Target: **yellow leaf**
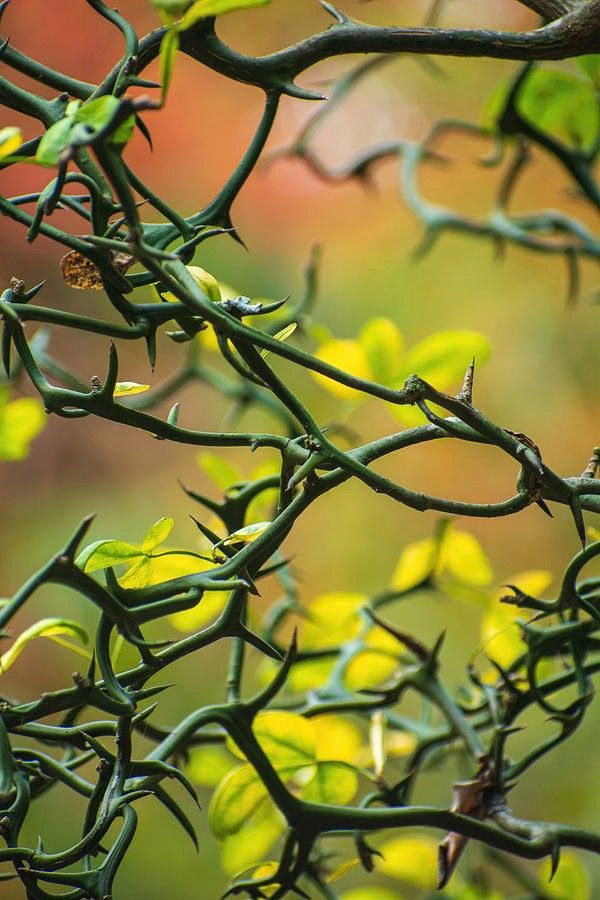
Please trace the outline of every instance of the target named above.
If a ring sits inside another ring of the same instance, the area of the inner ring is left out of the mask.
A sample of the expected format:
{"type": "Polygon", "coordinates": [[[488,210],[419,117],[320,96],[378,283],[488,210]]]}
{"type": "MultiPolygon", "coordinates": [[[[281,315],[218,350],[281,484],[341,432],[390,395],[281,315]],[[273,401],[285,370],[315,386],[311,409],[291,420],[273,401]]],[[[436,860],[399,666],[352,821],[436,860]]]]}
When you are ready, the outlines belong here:
{"type": "Polygon", "coordinates": [[[304,785],[301,798],[309,802],[337,805],[345,805],[351,802],[358,788],[358,780],[355,772],[344,765],[327,761],[316,764],[314,776],[304,785]]]}
{"type": "MultiPolygon", "coordinates": [[[[267,710],[258,714],[254,720],[253,731],[258,742],[274,767],[280,769],[306,766],[312,764],[316,758],[316,745],[313,722],[297,714],[285,711],[273,711],[267,710]]],[[[227,746],[238,758],[245,759],[244,754],[231,738],[227,738],[227,746]]]]}
{"type": "Polygon", "coordinates": [[[197,784],[207,786],[216,786],[236,764],[221,746],[213,744],[207,744],[192,748],[189,752],[189,757],[185,772],[192,781],[197,784]]]}
{"type": "MultiPolygon", "coordinates": [[[[333,339],[321,345],[315,353],[316,358],[337,368],[350,375],[364,379],[372,379],[372,374],[365,351],[359,342],[352,340],[341,340],[333,339]]],[[[317,373],[312,373],[314,378],[330,393],[340,398],[357,400],[363,396],[356,390],[317,373]]]]}
{"type": "Polygon", "coordinates": [[[169,615],[169,620],[172,626],[180,632],[187,633],[199,630],[205,625],[216,620],[223,610],[229,594],[225,591],[208,591],[203,594],[201,600],[193,608],[169,615]]]}
{"type": "Polygon", "coordinates": [[[388,680],[394,673],[398,667],[398,661],[387,654],[373,650],[364,650],[353,656],[345,670],[344,681],[348,689],[356,691],[368,688],[372,688],[388,680]]]}
{"type": "Polygon", "coordinates": [[[379,847],[383,856],[382,860],[377,860],[377,870],[384,874],[423,889],[433,890],[437,882],[437,843],[433,838],[401,836],[389,840],[379,847]]]}
{"type": "Polygon", "coordinates": [[[118,382],[115,386],[113,397],[129,396],[141,393],[149,390],[151,385],[145,384],[141,384],[134,382],[118,382]]]}
{"type": "Polygon", "coordinates": [[[353,592],[331,592],[319,596],[308,605],[307,612],[307,619],[303,621],[301,628],[301,645],[303,649],[320,649],[327,647],[336,646],[358,634],[361,628],[361,620],[358,612],[367,599],[366,595],[353,592]]]}
{"type": "Polygon", "coordinates": [[[288,680],[288,685],[291,691],[299,693],[312,690],[325,684],[328,680],[335,664],[335,660],[324,658],[322,659],[309,659],[301,661],[293,665],[288,680]]]}
{"type": "Polygon", "coordinates": [[[236,834],[246,823],[249,818],[268,795],[267,789],[251,765],[245,764],[230,771],[220,783],[213,794],[210,803],[208,813],[209,826],[218,839],[222,839],[230,835],[236,834]]]}
{"type": "Polygon", "coordinates": [[[479,586],[488,584],[493,579],[493,572],[489,562],[479,542],[472,534],[451,527],[446,530],[441,543],[439,565],[440,570],[446,570],[462,582],[471,585],[479,586]]]}
{"type": "Polygon", "coordinates": [[[311,719],[316,746],[316,759],[323,761],[342,761],[351,764],[356,763],[359,757],[363,742],[361,731],[355,724],[338,715],[323,715],[311,719]]]}
{"type": "Polygon", "coordinates": [[[488,358],[491,349],[490,344],[486,337],[478,332],[466,330],[454,330],[433,333],[410,348],[403,357],[401,380],[415,374],[442,390],[461,382],[467,369],[473,358],[480,364],[488,358]]]}
{"type": "Polygon", "coordinates": [[[243,476],[236,467],[222,456],[211,452],[202,452],[197,457],[198,464],[203,473],[208,476],[221,491],[225,492],[234,484],[244,480],[243,476]]]}
{"type": "Polygon", "coordinates": [[[405,591],[417,586],[433,574],[438,554],[438,542],[431,538],[427,538],[407,545],[402,552],[392,578],[392,587],[399,591],[405,591]]]}
{"type": "Polygon", "coordinates": [[[21,130],[17,127],[13,126],[8,126],[0,129],[0,160],[12,154],[20,147],[23,142],[23,138],[21,130]]]}
{"type": "Polygon", "coordinates": [[[361,887],[348,891],[341,895],[340,900],[401,900],[400,895],[386,888],[372,887],[361,887]]]}

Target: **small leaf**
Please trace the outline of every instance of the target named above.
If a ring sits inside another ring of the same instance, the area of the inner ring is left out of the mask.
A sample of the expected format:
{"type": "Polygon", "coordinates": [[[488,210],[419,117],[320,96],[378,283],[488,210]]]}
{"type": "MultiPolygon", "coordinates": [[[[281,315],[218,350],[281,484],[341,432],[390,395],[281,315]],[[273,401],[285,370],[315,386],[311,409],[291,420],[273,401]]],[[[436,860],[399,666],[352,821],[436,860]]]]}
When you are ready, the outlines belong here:
{"type": "Polygon", "coordinates": [[[349,690],[357,691],[374,688],[389,679],[398,668],[398,660],[385,653],[374,650],[364,650],[354,655],[350,660],[344,672],[344,683],[349,690]]]}
{"type": "Polygon", "coordinates": [[[164,542],[171,532],[174,526],[174,520],[169,517],[161,517],[158,521],[151,526],[143,540],[141,547],[142,553],[150,554],[152,550],[164,542]]]}
{"type": "Polygon", "coordinates": [[[316,766],[315,774],[304,786],[302,792],[302,798],[308,802],[322,803],[342,806],[350,803],[356,793],[358,786],[358,780],[355,772],[346,765],[341,765],[335,762],[319,762],[316,766]]]}
{"type": "Polygon", "coordinates": [[[315,753],[317,760],[324,761],[339,761],[356,764],[362,754],[363,740],[361,731],[354,723],[339,715],[326,714],[311,718],[316,748],[315,753]]]}
{"type": "Polygon", "coordinates": [[[397,591],[407,591],[419,585],[433,574],[436,564],[439,550],[437,541],[431,537],[407,545],[403,550],[392,577],[391,586],[397,591]]]}
{"type": "Polygon", "coordinates": [[[70,135],[75,123],[72,116],[68,116],[53,124],[43,135],[37,148],[35,158],[38,163],[45,166],[54,166],[58,165],[61,155],[68,145],[70,135]]]}
{"type": "Polygon", "coordinates": [[[23,138],[21,130],[17,127],[13,126],[8,126],[0,129],[0,160],[5,158],[11,155],[20,147],[23,142],[23,138]]]}
{"type": "Polygon", "coordinates": [[[161,41],[159,54],[160,56],[160,79],[162,87],[162,102],[166,98],[172,79],[175,63],[180,43],[180,37],[179,32],[175,27],[168,28],[161,41]]]}
{"type": "Polygon", "coordinates": [[[268,4],[271,0],[196,0],[185,13],[180,25],[181,31],[189,28],[201,19],[210,16],[217,16],[238,10],[263,6],[268,4]]]}
{"type": "Polygon", "coordinates": [[[171,580],[176,578],[194,574],[208,570],[212,567],[211,563],[183,551],[179,552],[173,551],[155,556],[145,556],[133,565],[119,580],[120,585],[128,589],[141,588],[171,580]]]}
{"type": "MultiPolygon", "coordinates": [[[[277,340],[284,341],[294,333],[297,327],[297,323],[293,322],[295,323],[291,323],[283,329],[276,333],[273,337],[277,340]]],[[[260,352],[260,354],[264,359],[268,356],[271,351],[267,348],[263,348],[260,352]]]]}
{"type": "MultiPolygon", "coordinates": [[[[107,94],[89,100],[79,106],[73,117],[74,123],[83,123],[95,132],[99,131],[109,124],[122,105],[121,101],[113,95],[107,94]]],[[[110,141],[115,144],[121,146],[127,143],[132,136],[135,126],[135,116],[131,113],[110,133],[110,141]]]]}
{"type": "Polygon", "coordinates": [[[88,635],[81,625],[73,621],[61,618],[45,618],[35,623],[19,635],[9,649],[0,656],[0,672],[5,672],[16,660],[27,645],[34,639],[42,637],[54,639],[66,636],[75,638],[83,644],[88,644],[88,635]]]}
{"type": "Polygon", "coordinates": [[[113,397],[129,396],[141,393],[149,390],[151,385],[145,384],[141,384],[134,382],[118,382],[115,386],[113,397]]]}
{"type": "Polygon", "coordinates": [[[340,592],[328,592],[320,595],[311,602],[307,609],[307,616],[301,627],[301,645],[303,649],[320,649],[338,645],[355,636],[360,632],[362,626],[359,611],[367,599],[366,595],[355,592],[340,592]]]}
{"type": "Polygon", "coordinates": [[[235,531],[226,538],[213,546],[212,550],[213,558],[217,561],[224,555],[219,548],[234,545],[240,543],[251,543],[265,533],[272,523],[269,520],[264,522],[252,523],[235,531]]]}
{"type": "Polygon", "coordinates": [[[117,540],[100,540],[90,545],[81,552],[75,561],[77,566],[87,573],[101,570],[109,567],[141,559],[144,555],[140,547],[132,544],[117,540]]]}

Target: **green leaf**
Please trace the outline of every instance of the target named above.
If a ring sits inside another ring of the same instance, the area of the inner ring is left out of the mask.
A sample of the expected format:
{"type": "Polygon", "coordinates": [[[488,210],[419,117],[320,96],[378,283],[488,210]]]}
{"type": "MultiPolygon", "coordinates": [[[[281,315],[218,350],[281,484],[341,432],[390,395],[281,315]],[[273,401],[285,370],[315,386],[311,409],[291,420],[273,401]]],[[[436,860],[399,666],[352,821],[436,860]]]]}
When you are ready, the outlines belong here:
{"type": "Polygon", "coordinates": [[[400,385],[410,374],[415,374],[442,390],[462,381],[466,370],[474,357],[478,365],[488,358],[491,349],[488,339],[478,332],[467,330],[451,330],[432,334],[410,348],[402,359],[400,385]]]}
{"type": "Polygon", "coordinates": [[[61,155],[68,145],[71,131],[75,123],[72,116],[67,116],[52,125],[45,133],[42,137],[37,149],[35,159],[39,164],[47,166],[54,166],[58,165],[61,155]]]}
{"type": "Polygon", "coordinates": [[[267,789],[251,765],[245,764],[229,772],[217,787],[211,799],[208,812],[209,827],[218,839],[222,839],[239,831],[261,803],[268,795],[267,789]]]}
{"type": "Polygon", "coordinates": [[[174,526],[174,520],[169,517],[161,517],[158,521],[151,526],[144,538],[141,547],[142,553],[150,554],[152,550],[164,542],[171,532],[174,526]]]}
{"type": "MultiPolygon", "coordinates": [[[[16,660],[25,648],[32,640],[42,637],[53,639],[61,638],[65,636],[73,637],[84,644],[88,644],[88,635],[81,625],[76,622],[61,618],[45,618],[35,623],[19,635],[9,649],[0,656],[0,672],[5,672],[16,660]]],[[[62,641],[67,646],[72,646],[62,641]]]]}
{"type": "Polygon", "coordinates": [[[162,101],[164,102],[170,86],[173,74],[176,57],[179,49],[180,41],[179,31],[173,27],[169,27],[161,41],[159,54],[160,56],[160,79],[162,87],[162,101]]]}
{"type": "Polygon", "coordinates": [[[23,142],[22,132],[17,126],[8,126],[0,129],[0,159],[3,159],[9,156],[19,148],[23,142]]]}
{"type": "Polygon", "coordinates": [[[86,547],[79,555],[76,560],[76,565],[84,571],[89,573],[143,558],[144,554],[139,546],[117,540],[99,540],[86,547]]]}
{"type": "Polygon", "coordinates": [[[588,54],[576,58],[575,61],[579,66],[592,81],[597,90],[600,86],[600,54],[588,54]]]}
{"type": "Polygon", "coordinates": [[[129,396],[145,392],[150,389],[150,385],[146,384],[141,384],[134,382],[117,382],[113,393],[113,397],[129,396]]]}
{"type": "Polygon", "coordinates": [[[323,803],[342,806],[350,803],[356,793],[358,786],[357,774],[347,765],[336,762],[319,762],[315,768],[315,775],[307,782],[302,791],[302,798],[308,802],[323,803]]]}
{"type": "MultiPolygon", "coordinates": [[[[517,107],[519,113],[529,122],[541,131],[549,133],[578,147],[589,149],[594,143],[600,127],[600,118],[594,85],[585,78],[555,69],[538,67],[531,70],[518,96],[517,107]]],[[[497,88],[488,101],[484,114],[485,123],[494,125],[503,109],[511,86],[505,84],[497,88]]],[[[581,66],[589,65],[590,70],[595,70],[592,61],[581,66]]]]}
{"type": "Polygon", "coordinates": [[[190,27],[203,18],[210,16],[217,16],[238,10],[263,6],[268,4],[271,0],[196,0],[185,13],[181,22],[180,29],[184,30],[190,27]]]}
{"type": "MultiPolygon", "coordinates": [[[[85,102],[76,111],[73,118],[75,123],[83,123],[97,132],[105,127],[117,113],[122,104],[118,98],[112,95],[104,95],[85,102]]],[[[125,145],[132,136],[135,125],[135,116],[130,114],[110,133],[110,142],[119,145],[125,145]]]]}
{"type": "MultiPolygon", "coordinates": [[[[285,711],[264,711],[257,715],[253,724],[253,731],[258,742],[274,767],[278,769],[291,769],[304,767],[316,761],[316,742],[314,729],[311,721],[297,714],[285,711]]],[[[227,746],[238,758],[245,759],[245,755],[231,738],[227,738],[227,746]]]]}
{"type": "Polygon", "coordinates": [[[545,895],[562,900],[590,900],[591,896],[589,875],[587,869],[577,855],[569,851],[561,852],[558,870],[553,879],[549,881],[551,870],[550,860],[545,860],[539,874],[539,882],[545,895]]]}
{"type": "Polygon", "coordinates": [[[46,418],[42,404],[35,398],[20,398],[9,402],[7,390],[2,390],[0,394],[0,460],[15,461],[23,459],[28,455],[30,443],[43,429],[46,422],[46,418]]]}
{"type": "Polygon", "coordinates": [[[385,386],[394,383],[400,369],[401,361],[404,350],[404,341],[401,333],[393,321],[386,318],[375,318],[366,323],[359,335],[359,341],[364,351],[374,379],[385,386]]]}

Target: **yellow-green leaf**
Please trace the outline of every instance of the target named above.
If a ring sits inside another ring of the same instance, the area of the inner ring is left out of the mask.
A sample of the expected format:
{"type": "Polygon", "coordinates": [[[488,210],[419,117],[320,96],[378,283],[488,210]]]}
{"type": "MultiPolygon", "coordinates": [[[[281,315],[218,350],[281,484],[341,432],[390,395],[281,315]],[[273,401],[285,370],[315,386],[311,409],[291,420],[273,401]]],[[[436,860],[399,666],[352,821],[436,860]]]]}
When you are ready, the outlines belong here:
{"type": "Polygon", "coordinates": [[[400,382],[410,375],[415,374],[442,390],[461,382],[467,368],[474,357],[478,365],[486,360],[490,353],[490,344],[487,338],[478,332],[467,330],[454,330],[434,333],[411,347],[402,359],[400,382]]]}
{"type": "Polygon", "coordinates": [[[421,837],[399,836],[383,843],[379,848],[383,856],[382,860],[377,860],[376,868],[384,874],[420,888],[431,890],[435,888],[437,881],[437,843],[433,838],[421,837]]]}
{"type": "Polygon", "coordinates": [[[115,386],[113,397],[129,396],[141,393],[149,390],[151,385],[145,384],[141,384],[134,382],[118,382],[115,386]]]}
{"type": "Polygon", "coordinates": [[[259,805],[268,795],[267,789],[251,765],[245,764],[229,772],[220,783],[212,796],[208,812],[208,819],[210,828],[218,839],[222,839],[239,831],[251,815],[255,812],[259,805]]]}
{"type": "Polygon", "coordinates": [[[129,569],[119,580],[120,585],[128,589],[137,589],[164,582],[172,579],[205,571],[212,567],[212,563],[198,558],[183,551],[179,552],[175,551],[165,555],[151,556],[144,556],[129,569]]]}
{"type": "Polygon", "coordinates": [[[342,761],[351,764],[357,763],[362,748],[363,740],[360,729],[351,721],[338,715],[329,714],[311,718],[311,722],[315,741],[315,753],[317,760],[326,761],[342,761]]]}
{"type": "Polygon", "coordinates": [[[160,79],[162,87],[162,100],[165,100],[172,78],[176,58],[179,48],[180,40],[179,31],[173,27],[169,27],[165,33],[161,41],[159,54],[160,56],[160,79]]]}
{"type": "MultiPolygon", "coordinates": [[[[187,270],[197,284],[204,292],[211,301],[218,302],[222,299],[218,282],[213,275],[202,268],[197,266],[186,266],[187,270]]],[[[161,292],[162,298],[170,302],[177,302],[177,297],[171,292],[161,292]]]]}
{"type": "Polygon", "coordinates": [[[398,668],[398,661],[386,653],[376,650],[363,650],[351,658],[344,672],[344,681],[348,689],[357,691],[374,687],[388,680],[398,668]]]}
{"type": "Polygon", "coordinates": [[[312,777],[305,785],[302,791],[302,798],[310,802],[343,805],[350,803],[356,793],[358,785],[358,780],[355,772],[346,765],[341,765],[335,762],[320,762],[315,766],[316,771],[312,777]]]}
{"type": "MultiPolygon", "coordinates": [[[[294,322],[290,324],[283,329],[276,333],[273,337],[277,340],[284,341],[294,333],[297,327],[297,323],[294,322]]],[[[260,350],[260,355],[265,359],[271,351],[267,347],[260,350]]]]}
{"type": "Polygon", "coordinates": [[[35,623],[19,635],[8,650],[0,656],[0,672],[5,672],[16,660],[25,648],[32,640],[42,637],[56,640],[63,645],[78,651],[78,648],[60,639],[66,637],[72,637],[84,644],[88,644],[88,635],[81,625],[76,622],[61,618],[45,618],[35,623]]]}
{"type": "Polygon", "coordinates": [[[132,544],[117,540],[99,540],[86,547],[79,555],[76,560],[76,565],[88,573],[104,569],[108,567],[131,562],[135,560],[142,559],[144,555],[140,547],[132,544]]]}
{"type": "Polygon", "coordinates": [[[562,900],[590,900],[591,896],[589,874],[583,863],[577,855],[568,851],[561,852],[558,870],[551,881],[549,881],[551,870],[550,860],[544,860],[539,875],[539,883],[545,895],[562,900]]]}
{"type": "Polygon", "coordinates": [[[186,772],[192,782],[206,786],[215,786],[237,765],[221,745],[206,744],[190,749],[186,772]]]}
{"type": "MultiPolygon", "coordinates": [[[[251,817],[237,833],[226,837],[221,844],[221,866],[225,873],[234,877],[268,858],[272,847],[285,831],[285,822],[283,818],[270,801],[266,798],[258,807],[251,817]]],[[[267,873],[266,866],[262,866],[253,873],[253,877],[264,877],[267,873]]]]}
{"type": "Polygon", "coordinates": [[[196,0],[185,13],[180,26],[182,30],[189,28],[198,21],[203,18],[210,16],[217,16],[243,9],[257,7],[268,4],[271,0],[196,0]]]}
{"type": "Polygon", "coordinates": [[[401,333],[393,321],[386,318],[375,318],[366,323],[359,335],[359,341],[364,351],[373,377],[382,384],[387,385],[394,383],[400,370],[402,356],[404,351],[404,341],[401,333]]]}
{"type": "Polygon", "coordinates": [[[8,126],[0,129],[0,159],[4,159],[14,153],[20,147],[23,142],[23,138],[21,130],[15,126],[8,126]]]}
{"type": "Polygon", "coordinates": [[[0,460],[17,461],[25,458],[28,454],[31,441],[43,430],[46,420],[43,405],[35,398],[20,398],[7,403],[7,392],[3,390],[0,394],[0,460]]]}
{"type": "Polygon", "coordinates": [[[174,526],[174,520],[169,517],[162,517],[151,526],[143,540],[141,547],[142,552],[148,554],[159,545],[165,541],[174,526]]]}
{"type": "Polygon", "coordinates": [[[220,548],[234,545],[240,543],[244,544],[252,542],[265,533],[272,523],[268,521],[249,524],[233,532],[217,544],[213,546],[212,550],[213,558],[217,561],[221,559],[224,555],[220,548]]]}

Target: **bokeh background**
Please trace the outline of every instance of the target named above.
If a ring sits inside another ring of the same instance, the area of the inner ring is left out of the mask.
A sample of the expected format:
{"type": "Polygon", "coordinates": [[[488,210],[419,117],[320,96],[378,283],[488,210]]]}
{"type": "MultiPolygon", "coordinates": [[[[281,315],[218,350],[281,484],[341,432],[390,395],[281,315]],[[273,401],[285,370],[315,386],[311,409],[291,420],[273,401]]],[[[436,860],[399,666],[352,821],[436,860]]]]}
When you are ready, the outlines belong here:
{"type": "MultiPolygon", "coordinates": [[[[576,304],[566,304],[566,273],[563,261],[510,248],[501,261],[488,241],[446,235],[423,260],[411,257],[422,230],[398,194],[396,163],[380,167],[371,191],[356,182],[327,186],[297,161],[280,160],[256,170],[235,205],[234,218],[248,250],[224,236],[203,245],[195,261],[248,296],[275,297],[302,292],[302,269],[315,240],[324,245],[316,317],[338,337],[354,337],[368,317],[393,318],[410,344],[440,329],[471,328],[490,336],[493,353],[476,378],[476,403],[496,421],[534,437],[548,463],[562,475],[580,474],[597,439],[599,310],[595,306],[598,270],[584,267],[581,295],[576,304]]],[[[175,541],[190,548],[197,538],[187,514],[195,511],[176,483],[210,489],[192,448],[173,446],[104,422],[50,419],[25,461],[0,465],[1,594],[8,597],[67,537],[84,514],[97,512],[92,536],[138,540],[161,514],[176,519],[175,541]]],[[[228,81],[181,56],[166,109],[146,117],[154,138],[154,152],[137,136],[127,153],[146,181],[186,215],[203,206],[239,160],[261,113],[261,92],[228,81]]],[[[440,115],[479,120],[488,97],[514,67],[504,62],[442,60],[434,74],[405,55],[363,85],[322,131],[316,146],[331,164],[346,161],[353,151],[386,137],[419,138],[440,115]]],[[[403,545],[433,532],[437,516],[417,514],[352,483],[311,508],[289,539],[304,600],[328,590],[376,591],[387,585],[403,545]]],[[[217,897],[225,882],[204,814],[197,815],[201,850],[197,856],[162,809],[147,801],[139,831],[117,886],[119,896],[138,899],[217,897]]],[[[68,73],[94,82],[122,53],[119,33],[76,0],[14,0],[2,23],[14,46],[68,73]]],[[[512,803],[521,815],[600,828],[596,735],[600,720],[594,710],[569,744],[538,764],[513,792],[512,803]]],[[[446,496],[484,501],[511,495],[515,469],[490,449],[445,442],[404,452],[383,467],[404,484],[446,496]]],[[[493,562],[499,584],[522,569],[551,569],[557,577],[578,546],[570,517],[560,508],[552,521],[534,507],[513,518],[467,523],[493,562]]],[[[110,316],[100,294],[67,290],[59,276],[60,249],[42,238],[30,247],[21,228],[3,219],[0,283],[15,275],[30,284],[48,280],[38,302],[110,316]]],[[[272,51],[329,24],[320,6],[307,0],[275,0],[269,8],[227,16],[219,30],[235,46],[253,53],[272,51]]],[[[437,201],[477,213],[489,209],[498,175],[482,168],[476,158],[488,148],[481,141],[456,139],[443,143],[449,164],[424,169],[423,191],[437,201]]],[[[445,627],[449,632],[442,663],[451,686],[462,682],[464,662],[480,643],[480,611],[473,605],[427,599],[402,609],[402,624],[428,643],[445,627]]],[[[227,649],[219,645],[177,667],[178,688],[161,702],[160,721],[169,723],[205,701],[217,699],[227,649]]],[[[65,650],[38,641],[4,678],[3,693],[24,699],[67,683],[75,663],[65,650]]],[[[557,168],[538,158],[514,203],[522,209],[558,205],[585,218],[586,213],[557,168]]],[[[446,23],[520,29],[535,25],[535,17],[514,1],[477,4],[456,0],[447,4],[446,23]]],[[[26,838],[41,832],[48,850],[76,837],[78,818],[58,789],[33,813],[26,838]]],[[[107,342],[78,332],[54,335],[52,346],[84,380],[104,372],[107,342]]],[[[369,4],[346,0],[340,8],[371,23],[417,23],[424,18],[426,3],[379,0],[369,4]]],[[[154,375],[138,348],[122,347],[121,378],[159,384],[177,365],[180,349],[163,338],[154,375]]],[[[218,429],[227,411],[222,399],[197,385],[181,394],[184,419],[199,428],[218,429]]],[[[39,616],[65,613],[92,626],[94,613],[55,587],[43,590],[23,615],[23,625],[39,616]]],[[[373,401],[359,407],[348,422],[362,440],[398,427],[384,406],[373,401]]],[[[314,109],[309,102],[285,99],[268,148],[289,142],[314,109]]],[[[339,403],[309,377],[289,372],[290,380],[325,423],[340,417],[339,403]]],[[[0,183],[4,196],[34,188],[47,174],[25,165],[20,173],[2,172],[0,183]]],[[[122,0],[120,7],[142,33],[157,25],[157,15],[145,0],[122,0]]],[[[320,64],[301,78],[315,88],[351,66],[351,59],[320,64]]],[[[426,801],[448,804],[448,779],[431,780],[426,801]]],[[[26,137],[37,135],[37,125],[8,112],[1,124],[21,124],[26,137]]],[[[240,451],[226,453],[246,473],[256,462],[240,451]]],[[[588,857],[589,870],[600,892],[599,865],[588,857]]],[[[7,884],[1,889],[7,900],[22,896],[7,884]]],[[[355,873],[346,884],[362,882],[355,873]]]]}

